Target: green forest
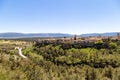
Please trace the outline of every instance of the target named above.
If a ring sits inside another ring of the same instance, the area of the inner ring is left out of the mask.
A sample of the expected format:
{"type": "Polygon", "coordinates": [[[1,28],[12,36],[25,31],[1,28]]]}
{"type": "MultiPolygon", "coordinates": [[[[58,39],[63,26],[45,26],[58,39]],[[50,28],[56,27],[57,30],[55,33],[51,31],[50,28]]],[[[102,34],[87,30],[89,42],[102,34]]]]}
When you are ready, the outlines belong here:
{"type": "Polygon", "coordinates": [[[108,39],[106,40],[100,40],[93,42],[67,42],[52,41],[54,42],[47,41],[37,42],[39,41],[32,42],[34,41],[14,40],[0,40],[0,80],[120,80],[120,41],[118,40],[112,40],[108,39]],[[18,51],[14,48],[18,46],[21,47],[22,47],[22,53],[28,58],[22,58],[22,57],[18,55],[18,51]]]}

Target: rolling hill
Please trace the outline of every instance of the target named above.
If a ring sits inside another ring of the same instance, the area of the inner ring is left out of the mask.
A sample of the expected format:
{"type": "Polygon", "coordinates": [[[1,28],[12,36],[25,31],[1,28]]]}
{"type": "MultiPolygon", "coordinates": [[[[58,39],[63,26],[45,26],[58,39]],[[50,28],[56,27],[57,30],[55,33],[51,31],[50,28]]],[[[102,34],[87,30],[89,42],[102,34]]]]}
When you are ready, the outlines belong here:
{"type": "MultiPolygon", "coordinates": [[[[71,34],[57,33],[26,33],[28,34],[22,33],[15,33],[9,32],[7,33],[0,33],[0,38],[24,38],[29,37],[27,38],[32,37],[72,37],[75,35],[71,34]]],[[[90,33],[86,34],[76,35],[78,36],[86,37],[89,36],[100,36],[98,35],[105,36],[116,36],[118,32],[111,32],[109,33],[91,33],[89,34],[90,33]]]]}

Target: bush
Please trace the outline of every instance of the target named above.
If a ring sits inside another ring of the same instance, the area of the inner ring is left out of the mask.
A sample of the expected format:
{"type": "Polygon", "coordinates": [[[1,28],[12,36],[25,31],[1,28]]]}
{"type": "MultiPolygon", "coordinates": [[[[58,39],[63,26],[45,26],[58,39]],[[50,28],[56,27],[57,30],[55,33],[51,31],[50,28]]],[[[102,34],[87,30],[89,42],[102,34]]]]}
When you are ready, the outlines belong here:
{"type": "Polygon", "coordinates": [[[112,49],[113,49],[117,48],[117,44],[112,42],[109,43],[109,48],[112,49]]]}

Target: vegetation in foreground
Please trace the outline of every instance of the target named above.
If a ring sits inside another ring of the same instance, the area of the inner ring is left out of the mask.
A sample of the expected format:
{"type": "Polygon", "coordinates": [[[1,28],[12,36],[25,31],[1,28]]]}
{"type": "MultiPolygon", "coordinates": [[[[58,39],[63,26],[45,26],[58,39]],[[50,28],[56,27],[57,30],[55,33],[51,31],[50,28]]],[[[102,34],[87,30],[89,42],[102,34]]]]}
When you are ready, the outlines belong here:
{"type": "Polygon", "coordinates": [[[50,44],[38,43],[34,44],[30,42],[18,41],[6,40],[1,40],[0,43],[0,80],[120,80],[120,41],[110,41],[112,40],[106,41],[98,41],[93,43],[89,43],[87,44],[88,46],[81,44],[68,43],[56,44],[50,44]],[[17,45],[18,46],[25,48],[23,50],[23,54],[28,57],[25,59],[21,58],[17,53],[19,53],[14,49],[17,45]]]}

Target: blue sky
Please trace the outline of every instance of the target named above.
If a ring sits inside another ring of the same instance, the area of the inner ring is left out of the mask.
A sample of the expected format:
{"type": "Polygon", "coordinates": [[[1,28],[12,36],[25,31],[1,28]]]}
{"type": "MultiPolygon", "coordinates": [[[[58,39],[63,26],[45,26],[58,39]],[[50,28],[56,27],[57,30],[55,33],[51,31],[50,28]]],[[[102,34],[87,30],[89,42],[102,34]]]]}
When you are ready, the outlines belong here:
{"type": "Polygon", "coordinates": [[[90,33],[94,33],[113,32],[120,32],[120,0],[0,0],[0,33],[5,32],[13,32],[32,33],[66,33],[75,34],[90,33]]]}

